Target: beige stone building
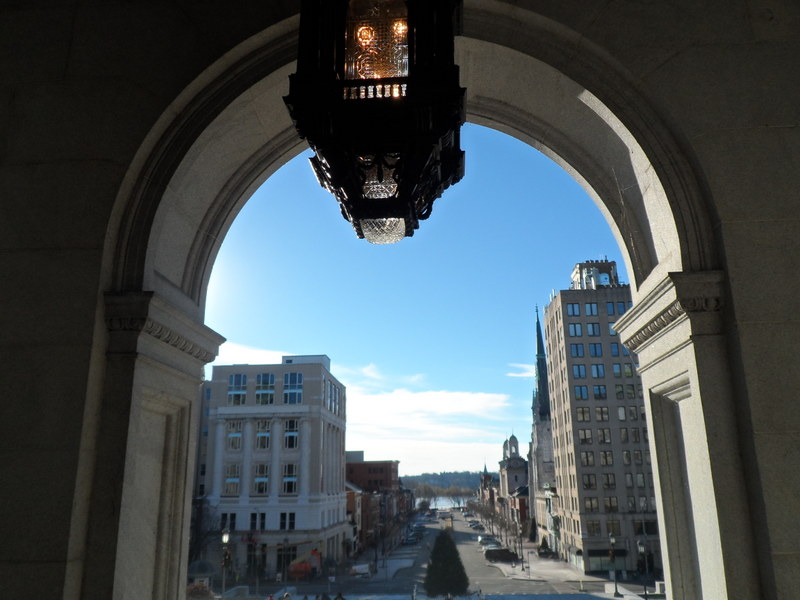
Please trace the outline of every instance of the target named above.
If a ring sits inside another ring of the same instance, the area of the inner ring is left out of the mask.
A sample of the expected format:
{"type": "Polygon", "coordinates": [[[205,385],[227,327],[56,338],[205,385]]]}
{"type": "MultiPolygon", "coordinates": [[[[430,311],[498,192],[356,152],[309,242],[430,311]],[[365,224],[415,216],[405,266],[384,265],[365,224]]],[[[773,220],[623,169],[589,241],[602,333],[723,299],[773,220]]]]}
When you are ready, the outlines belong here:
{"type": "Polygon", "coordinates": [[[551,548],[563,558],[586,572],[605,573],[609,571],[632,572],[637,568],[637,546],[640,541],[648,546],[648,552],[657,555],[658,537],[656,498],[649,438],[649,429],[637,359],[623,344],[615,328],[615,322],[631,308],[630,287],[619,282],[614,261],[601,260],[578,263],[572,273],[570,289],[559,291],[545,309],[545,336],[551,409],[556,491],[554,513],[558,516],[556,530],[550,533],[551,548]],[[613,534],[615,542],[613,563],[609,539],[613,534]]]}
{"type": "MultiPolygon", "coordinates": [[[[352,528],[348,523],[345,484],[345,443],[346,399],[345,388],[330,372],[330,360],[327,356],[285,356],[280,364],[214,366],[211,380],[203,384],[204,412],[200,421],[200,440],[195,491],[219,521],[219,528],[230,530],[231,571],[243,579],[251,580],[257,573],[270,579],[281,579],[295,571],[301,575],[304,568],[319,571],[324,563],[338,563],[352,544],[352,528]]],[[[212,555],[219,547],[215,545],[209,550],[212,555]]]]}
{"type": "MultiPolygon", "coordinates": [[[[229,2],[5,2],[0,6],[0,207],[0,290],[2,408],[0,502],[4,509],[0,571],[4,595],[19,600],[179,599],[185,586],[199,388],[204,365],[213,359],[223,338],[204,324],[207,284],[217,251],[237,214],[258,186],[303,148],[282,100],[297,56],[299,3],[240,0],[229,2]]],[[[577,179],[601,209],[621,248],[631,283],[632,308],[617,323],[618,336],[638,354],[660,507],[659,528],[668,597],[683,600],[793,600],[797,595],[800,477],[800,418],[793,392],[800,388],[798,298],[800,108],[800,8],[790,0],[619,2],[588,0],[464,0],[463,34],[455,41],[468,121],[504,131],[545,152],[577,179]]],[[[505,244],[494,231],[476,231],[488,244],[505,244]]]]}

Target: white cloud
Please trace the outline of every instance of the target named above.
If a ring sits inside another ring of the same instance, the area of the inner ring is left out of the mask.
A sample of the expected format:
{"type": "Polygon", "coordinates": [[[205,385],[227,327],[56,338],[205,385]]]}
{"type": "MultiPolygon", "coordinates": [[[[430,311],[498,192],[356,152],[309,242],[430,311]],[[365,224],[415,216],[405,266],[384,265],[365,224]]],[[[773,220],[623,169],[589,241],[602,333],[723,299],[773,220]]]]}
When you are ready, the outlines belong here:
{"type": "Polygon", "coordinates": [[[536,366],[531,364],[516,363],[512,363],[508,366],[521,370],[518,372],[510,372],[505,375],[509,377],[531,378],[535,378],[535,370],[536,366]]]}
{"type": "Polygon", "coordinates": [[[206,378],[211,379],[211,369],[214,365],[257,364],[280,364],[283,356],[292,354],[289,352],[257,348],[228,341],[221,346],[219,354],[214,362],[206,366],[206,378]]]}
{"type": "Polygon", "coordinates": [[[400,460],[400,473],[411,474],[456,470],[481,470],[486,459],[490,465],[499,460],[503,441],[508,434],[509,398],[503,394],[439,390],[411,391],[403,388],[375,393],[363,387],[351,386],[347,393],[347,450],[365,450],[367,460],[400,460]]]}
{"type": "Polygon", "coordinates": [[[370,364],[364,367],[360,370],[361,374],[370,379],[378,380],[382,380],[383,378],[377,367],[374,363],[370,363],[370,364]]]}

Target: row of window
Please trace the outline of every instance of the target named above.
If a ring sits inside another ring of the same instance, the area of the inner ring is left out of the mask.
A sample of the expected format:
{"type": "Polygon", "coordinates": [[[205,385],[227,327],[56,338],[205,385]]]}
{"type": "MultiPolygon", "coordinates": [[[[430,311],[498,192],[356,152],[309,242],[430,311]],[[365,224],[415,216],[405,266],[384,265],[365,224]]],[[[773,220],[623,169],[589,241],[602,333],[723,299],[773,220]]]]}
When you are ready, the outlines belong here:
{"type": "MultiPolygon", "coordinates": [[[[640,440],[640,428],[620,428],[620,442],[625,443],[631,442],[636,443],[643,441],[648,442],[648,436],[646,427],[641,429],[642,435],[640,440]]],[[[593,429],[578,429],[578,435],[580,444],[593,444],[593,429]]],[[[596,430],[598,443],[602,444],[611,443],[611,436],[609,428],[599,428],[596,430]]]]}
{"type": "MultiPolygon", "coordinates": [[[[650,535],[656,536],[658,533],[657,521],[635,521],[633,525],[633,536],[650,535]]],[[[601,522],[597,520],[586,520],[586,534],[589,536],[602,536],[601,526],[601,522]]],[[[621,536],[622,534],[619,520],[606,520],[606,530],[605,535],[621,536]]],[[[636,498],[628,497],[629,512],[636,512],[630,509],[631,499],[635,510],[636,505],[636,498]]]]}
{"type": "MultiPolygon", "coordinates": [[[[583,337],[584,324],[580,323],[570,323],[568,326],[568,333],[569,337],[583,337]]],[[[600,323],[594,322],[594,323],[585,323],[586,335],[590,337],[601,336],[601,330],[600,323]]],[[[608,322],[608,334],[616,337],[617,333],[614,327],[616,322],[608,322]]]]}
{"type": "MultiPolygon", "coordinates": [[[[623,315],[632,305],[631,301],[626,302],[622,301],[612,302],[610,301],[605,303],[605,314],[610,316],[615,315],[623,315]]],[[[583,305],[585,316],[595,316],[599,315],[599,307],[598,303],[592,302],[588,302],[583,305]]],[[[581,316],[581,303],[568,303],[566,306],[567,316],[581,316]]]]}
{"type": "MultiPolygon", "coordinates": [[[[258,513],[250,513],[250,524],[249,531],[267,531],[266,513],[260,512],[258,513]]],[[[292,512],[280,512],[279,528],[282,530],[294,530],[296,527],[296,513],[292,512]]],[[[221,513],[220,520],[220,530],[228,529],[230,531],[237,531],[237,513],[221,513]]]]}
{"type": "MultiPolygon", "coordinates": [[[[642,384],[615,384],[615,396],[617,400],[643,398],[642,384]]],[[[575,385],[573,389],[575,400],[587,400],[589,397],[589,388],[585,385],[575,385]]],[[[607,386],[601,384],[592,386],[593,399],[597,400],[603,400],[607,399],[607,386]]]]}
{"type": "MultiPolygon", "coordinates": [[[[648,505],[648,496],[638,496],[638,506],[636,496],[627,496],[627,508],[628,512],[646,512],[649,510],[655,511],[655,498],[651,497],[648,505]]],[[[602,498],[604,511],[602,512],[611,513],[619,512],[618,498],[614,496],[602,498]]],[[[596,497],[584,497],[584,512],[600,512],[600,499],[596,497]]]]}
{"type": "MultiPolygon", "coordinates": [[[[275,403],[275,375],[271,373],[256,374],[255,397],[255,405],[271,405],[275,403]]],[[[227,402],[228,406],[241,406],[247,404],[247,383],[248,379],[246,374],[231,374],[228,379],[227,402]]],[[[303,373],[285,373],[283,377],[283,404],[302,404],[303,373]]]]}
{"type": "MultiPolygon", "coordinates": [[[[226,420],[226,446],[227,450],[236,451],[242,450],[243,446],[243,440],[242,433],[244,420],[240,419],[226,420]]],[[[271,419],[255,419],[255,431],[254,448],[258,450],[270,449],[271,425],[271,419]]],[[[286,449],[295,449],[299,447],[299,419],[282,419],[283,437],[283,447],[286,449]]]]}
{"type": "MultiPolygon", "coordinates": [[[[635,483],[635,487],[642,488],[646,488],[646,478],[649,479],[649,483],[651,488],[653,487],[653,478],[652,473],[647,473],[647,478],[644,473],[625,473],[625,488],[633,488],[635,483]]],[[[597,475],[593,473],[587,473],[582,475],[582,485],[584,490],[597,489],[597,475]]],[[[601,484],[604,489],[616,489],[616,478],[614,473],[601,473],[601,484]]]]}
{"type": "MultiPolygon", "coordinates": [[[[251,481],[251,495],[269,495],[270,464],[262,462],[258,462],[253,465],[253,471],[251,481]]],[[[241,463],[227,463],[224,467],[224,479],[222,495],[227,496],[239,496],[241,492],[241,463]]],[[[296,463],[284,463],[282,467],[281,495],[296,495],[298,491],[298,469],[296,463]]]]}
{"type": "MultiPolygon", "coordinates": [[[[649,450],[622,450],[623,464],[628,465],[632,464],[641,465],[644,463],[651,464],[651,460],[649,450]]],[[[599,459],[599,465],[604,466],[612,466],[614,463],[614,451],[598,451],[599,459]]],[[[581,466],[595,466],[595,451],[580,451],[580,462],[581,466]]]]}
{"type": "MultiPolygon", "coordinates": [[[[626,377],[632,377],[636,375],[635,365],[632,363],[612,363],[612,373],[615,378],[626,377]]],[[[605,364],[601,363],[590,364],[591,374],[592,378],[604,378],[606,375],[605,368],[605,364]]],[[[572,365],[572,374],[575,379],[585,378],[587,373],[586,365],[581,363],[576,363],[572,365]]]]}
{"type": "MultiPolygon", "coordinates": [[[[590,343],[586,344],[580,343],[570,343],[570,353],[571,357],[576,358],[584,357],[585,355],[586,347],[588,347],[589,357],[600,357],[604,356],[603,343],[590,343]]],[[[629,356],[631,352],[623,345],[615,342],[609,344],[610,348],[610,355],[615,357],[620,355],[625,356],[629,356]]]]}

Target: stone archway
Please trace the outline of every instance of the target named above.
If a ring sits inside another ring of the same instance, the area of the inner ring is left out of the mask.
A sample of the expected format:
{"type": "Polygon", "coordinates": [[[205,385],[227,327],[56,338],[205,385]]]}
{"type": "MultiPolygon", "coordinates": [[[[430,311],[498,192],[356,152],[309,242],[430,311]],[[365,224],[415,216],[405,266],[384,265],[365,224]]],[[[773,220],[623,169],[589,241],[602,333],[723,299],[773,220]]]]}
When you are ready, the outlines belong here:
{"type": "MultiPolygon", "coordinates": [[[[653,419],[662,509],[659,516],[667,546],[662,552],[673,598],[727,598],[732,589],[742,598],[756,597],[754,563],[746,547],[749,529],[729,530],[723,524],[746,521],[745,486],[735,456],[736,427],[727,411],[731,396],[720,310],[723,280],[702,188],[679,141],[613,61],[575,34],[536,15],[476,2],[465,14],[465,34],[458,47],[463,83],[468,89],[468,119],[510,133],[549,154],[585,186],[605,214],[624,253],[633,280],[637,307],[617,324],[620,332],[639,353],[653,419]],[[720,489],[732,493],[733,501],[721,503],[720,489]],[[694,465],[687,455],[704,457],[694,465]]],[[[279,24],[240,45],[200,76],[166,112],[140,150],[118,199],[119,236],[110,242],[112,286],[105,300],[109,350],[104,393],[130,413],[100,433],[97,449],[109,458],[95,474],[91,519],[105,495],[120,504],[119,528],[89,530],[90,544],[108,550],[90,556],[83,577],[90,593],[113,592],[114,598],[178,598],[185,575],[186,502],[193,459],[196,390],[202,364],[211,359],[222,339],[202,325],[205,291],[214,257],[231,222],[256,187],[302,148],[282,104],[295,50],[297,18],[279,24]],[[113,468],[125,473],[121,487],[110,486],[104,479],[113,468]]]]}

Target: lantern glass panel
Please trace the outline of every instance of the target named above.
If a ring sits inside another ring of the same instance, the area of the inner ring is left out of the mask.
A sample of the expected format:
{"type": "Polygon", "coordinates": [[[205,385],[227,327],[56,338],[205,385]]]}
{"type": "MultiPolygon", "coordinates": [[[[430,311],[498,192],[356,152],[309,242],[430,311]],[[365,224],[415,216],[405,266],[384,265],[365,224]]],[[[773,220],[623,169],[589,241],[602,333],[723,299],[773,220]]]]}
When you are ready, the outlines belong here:
{"type": "Polygon", "coordinates": [[[372,244],[392,244],[402,240],[406,232],[405,218],[379,218],[377,219],[361,219],[360,224],[365,239],[372,244]]]}
{"type": "MultiPolygon", "coordinates": [[[[345,79],[351,80],[362,79],[377,79],[408,76],[408,32],[407,11],[404,0],[351,0],[348,8],[345,57],[345,79]]],[[[395,96],[393,89],[386,97],[395,96]]]]}

